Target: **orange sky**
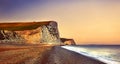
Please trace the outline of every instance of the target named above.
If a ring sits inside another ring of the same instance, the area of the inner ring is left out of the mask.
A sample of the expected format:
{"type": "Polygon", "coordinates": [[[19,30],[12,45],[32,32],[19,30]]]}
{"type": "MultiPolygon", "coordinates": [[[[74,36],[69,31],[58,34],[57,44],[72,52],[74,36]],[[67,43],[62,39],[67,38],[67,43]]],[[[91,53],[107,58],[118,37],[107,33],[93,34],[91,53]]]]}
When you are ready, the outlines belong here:
{"type": "Polygon", "coordinates": [[[42,20],[54,20],[58,22],[59,26],[60,36],[63,37],[68,38],[72,38],[79,44],[120,44],[120,2],[108,1],[99,1],[94,0],[84,1],[83,2],[81,1],[75,0],[77,1],[72,1],[70,0],[69,2],[65,1],[65,3],[63,0],[60,2],[55,1],[49,2],[47,2],[42,5],[38,4],[33,6],[30,6],[32,7],[19,12],[15,12],[12,17],[7,17],[0,21],[30,21],[37,20],[35,21],[42,20]]]}

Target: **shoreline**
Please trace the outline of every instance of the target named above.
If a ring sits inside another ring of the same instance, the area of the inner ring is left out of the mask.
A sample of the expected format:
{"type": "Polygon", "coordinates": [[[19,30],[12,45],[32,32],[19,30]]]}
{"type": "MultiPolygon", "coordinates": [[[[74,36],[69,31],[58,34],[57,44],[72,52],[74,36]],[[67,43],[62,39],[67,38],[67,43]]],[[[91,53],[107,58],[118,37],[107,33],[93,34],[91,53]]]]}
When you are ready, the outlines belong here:
{"type": "MultiPolygon", "coordinates": [[[[72,51],[77,53],[90,58],[89,57],[98,60],[107,64],[120,64],[120,62],[117,62],[117,61],[112,61],[112,60],[110,60],[108,58],[103,58],[103,57],[101,57],[99,55],[98,56],[93,54],[90,54],[91,52],[86,51],[84,49],[80,49],[79,47],[74,47],[74,46],[62,46],[62,48],[63,48],[70,51],[72,51]]],[[[98,52],[98,51],[97,52],[98,52]]],[[[99,53],[98,53],[99,54],[99,53]]]]}
{"type": "Polygon", "coordinates": [[[60,47],[61,46],[54,46],[52,50],[51,51],[50,56],[48,58],[47,62],[44,64],[107,64],[105,63],[104,63],[98,60],[85,56],[72,51],[70,51],[60,47]]]}
{"type": "Polygon", "coordinates": [[[26,46],[22,45],[24,46],[6,45],[0,45],[0,51],[1,49],[0,56],[1,56],[0,60],[0,64],[2,63],[9,64],[23,64],[21,63],[26,64],[106,64],[102,62],[92,58],[87,57],[72,51],[70,51],[61,47],[62,46],[58,46],[50,45],[51,46],[45,45],[36,45],[38,46],[34,45],[33,46],[31,45],[26,46]]]}

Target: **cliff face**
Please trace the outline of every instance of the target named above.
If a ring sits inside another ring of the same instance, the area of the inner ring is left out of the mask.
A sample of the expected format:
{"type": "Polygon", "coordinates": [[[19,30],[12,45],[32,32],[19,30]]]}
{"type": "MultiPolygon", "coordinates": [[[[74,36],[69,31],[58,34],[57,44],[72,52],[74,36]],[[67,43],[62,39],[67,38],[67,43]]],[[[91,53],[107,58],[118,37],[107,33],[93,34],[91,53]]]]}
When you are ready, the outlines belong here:
{"type": "Polygon", "coordinates": [[[63,44],[68,45],[76,45],[74,40],[73,39],[61,38],[60,38],[63,44]]]}
{"type": "Polygon", "coordinates": [[[5,42],[20,43],[29,43],[33,44],[48,43],[56,43],[56,44],[60,42],[59,32],[57,27],[57,23],[53,21],[48,21],[50,22],[37,22],[21,23],[0,23],[0,40],[1,42],[5,42]]]}
{"type": "Polygon", "coordinates": [[[46,43],[50,42],[55,43],[56,42],[60,42],[59,31],[58,33],[57,23],[55,22],[51,22],[50,24],[45,26],[46,25],[42,26],[42,38],[41,42],[46,42],[46,43]]]}

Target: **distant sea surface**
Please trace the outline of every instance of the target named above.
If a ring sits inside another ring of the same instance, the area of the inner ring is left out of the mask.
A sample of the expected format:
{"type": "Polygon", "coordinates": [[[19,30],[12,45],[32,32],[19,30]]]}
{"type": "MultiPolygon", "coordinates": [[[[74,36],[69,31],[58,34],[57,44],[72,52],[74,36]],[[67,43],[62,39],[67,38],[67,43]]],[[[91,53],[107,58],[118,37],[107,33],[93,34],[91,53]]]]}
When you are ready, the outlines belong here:
{"type": "Polygon", "coordinates": [[[77,45],[75,46],[62,46],[62,48],[64,48],[68,50],[76,52],[89,57],[99,60],[108,64],[120,64],[120,45],[77,45]]]}

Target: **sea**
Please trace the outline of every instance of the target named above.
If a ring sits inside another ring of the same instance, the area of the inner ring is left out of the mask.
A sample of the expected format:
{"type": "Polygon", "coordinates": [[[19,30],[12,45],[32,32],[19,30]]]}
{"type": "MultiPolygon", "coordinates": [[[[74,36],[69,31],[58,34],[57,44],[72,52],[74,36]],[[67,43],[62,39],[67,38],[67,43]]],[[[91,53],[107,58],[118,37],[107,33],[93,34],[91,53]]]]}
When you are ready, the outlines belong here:
{"type": "Polygon", "coordinates": [[[120,45],[77,45],[71,46],[73,45],[68,45],[66,46],[61,46],[61,47],[74,52],[81,54],[85,56],[87,56],[98,60],[103,62],[107,64],[120,64],[120,45]]]}

